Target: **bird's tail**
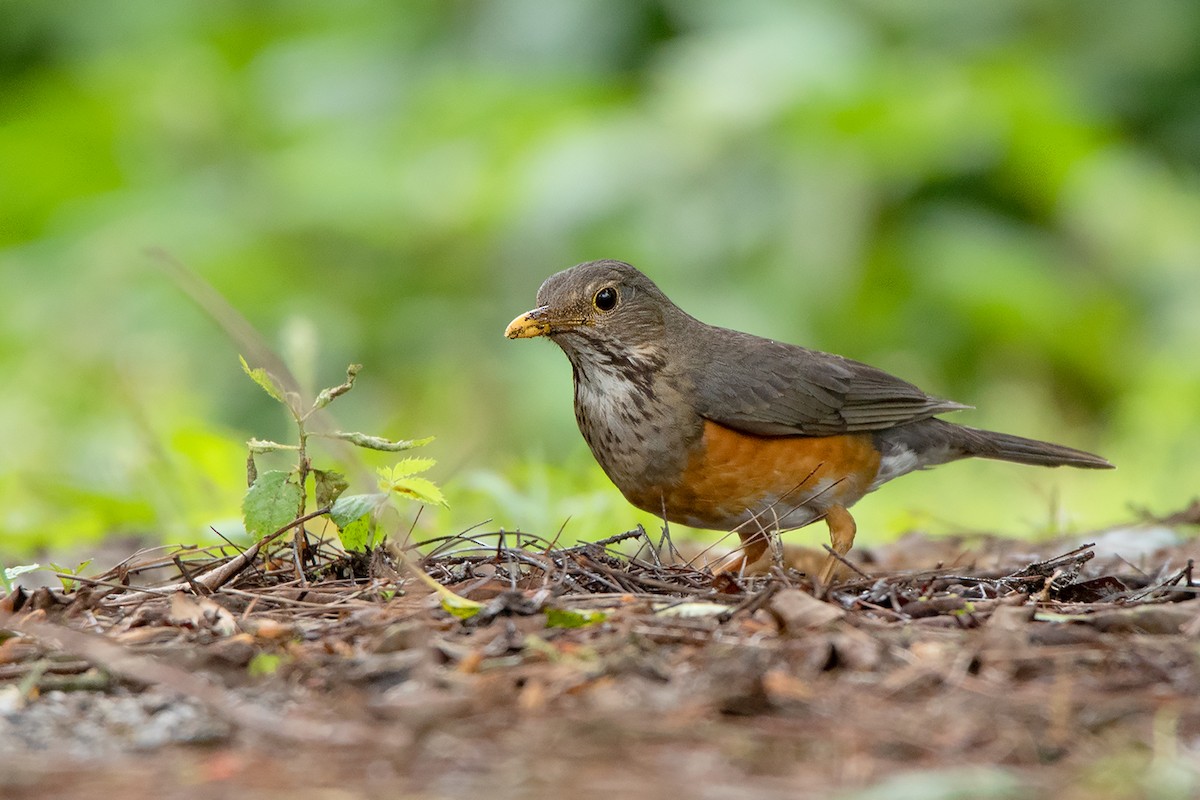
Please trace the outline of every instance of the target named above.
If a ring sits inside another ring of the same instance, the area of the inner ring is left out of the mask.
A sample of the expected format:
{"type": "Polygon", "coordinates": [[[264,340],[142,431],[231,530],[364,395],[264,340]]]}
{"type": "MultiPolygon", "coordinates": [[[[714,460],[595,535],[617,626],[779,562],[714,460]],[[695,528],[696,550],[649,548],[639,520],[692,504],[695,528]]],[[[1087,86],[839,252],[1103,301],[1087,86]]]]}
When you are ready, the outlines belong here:
{"type": "Polygon", "coordinates": [[[955,436],[965,455],[1032,465],[1055,467],[1062,466],[1097,469],[1111,469],[1115,467],[1107,460],[1097,455],[1058,444],[996,432],[955,425],[955,436]]]}

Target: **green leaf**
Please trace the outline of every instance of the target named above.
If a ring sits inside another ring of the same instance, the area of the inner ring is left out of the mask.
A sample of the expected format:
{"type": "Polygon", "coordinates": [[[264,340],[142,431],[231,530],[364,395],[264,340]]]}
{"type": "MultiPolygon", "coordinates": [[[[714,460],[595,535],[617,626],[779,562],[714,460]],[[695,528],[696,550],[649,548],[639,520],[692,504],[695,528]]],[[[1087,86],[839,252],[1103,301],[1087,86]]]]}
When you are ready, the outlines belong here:
{"type": "Polygon", "coordinates": [[[339,528],[339,538],[344,549],[348,552],[366,553],[372,542],[372,536],[371,515],[366,515],[339,528]]]}
{"type": "Polygon", "coordinates": [[[314,402],[311,410],[314,411],[324,408],[337,397],[350,391],[353,387],[355,379],[358,373],[363,367],[359,364],[351,364],[347,369],[347,379],[344,383],[337,386],[324,389],[320,392],[314,402]]]}
{"type": "Polygon", "coordinates": [[[418,477],[409,477],[393,481],[386,485],[387,490],[394,494],[405,496],[423,503],[439,505],[443,507],[448,506],[440,489],[432,482],[426,479],[418,477]]]}
{"type": "Polygon", "coordinates": [[[341,496],[332,504],[330,516],[339,530],[339,535],[343,548],[349,552],[365,552],[371,542],[373,516],[375,512],[386,499],[385,495],[377,494],[341,496]]]}
{"type": "Polygon", "coordinates": [[[426,471],[436,465],[436,460],[429,458],[417,458],[410,457],[401,460],[389,468],[379,468],[379,473],[384,479],[394,481],[401,478],[426,471]]]}
{"type": "Polygon", "coordinates": [[[334,431],[330,432],[315,432],[311,435],[343,440],[360,447],[387,452],[397,452],[423,446],[433,441],[435,437],[426,437],[421,439],[393,441],[357,432],[334,431]]]}
{"type": "Polygon", "coordinates": [[[77,576],[81,574],[85,568],[91,564],[92,559],[88,559],[79,563],[73,568],[53,562],[49,562],[50,568],[59,574],[58,577],[64,590],[69,592],[74,590],[77,582],[70,576],[77,576]]]}
{"type": "Polygon", "coordinates": [[[416,473],[426,471],[436,463],[434,459],[406,458],[389,468],[379,468],[380,481],[379,486],[385,493],[402,495],[421,502],[447,506],[444,497],[440,489],[432,482],[424,478],[414,477],[416,473]]]}
{"type": "Polygon", "coordinates": [[[441,606],[449,613],[459,619],[468,619],[478,614],[484,608],[483,604],[466,598],[446,590],[439,593],[441,600],[441,606]]]}
{"type": "Polygon", "coordinates": [[[293,481],[291,472],[274,470],[260,473],[243,498],[243,515],[246,531],[253,536],[261,537],[272,533],[297,518],[303,493],[301,487],[293,481]]]}
{"type": "Polygon", "coordinates": [[[259,652],[252,657],[247,667],[248,673],[251,677],[265,677],[274,674],[282,664],[283,660],[282,655],[259,652]]]}
{"type": "Polygon", "coordinates": [[[476,615],[484,608],[483,604],[458,595],[436,581],[418,566],[411,564],[401,552],[401,557],[410,572],[427,585],[439,597],[442,608],[459,619],[467,619],[476,615]]]}
{"type": "Polygon", "coordinates": [[[50,567],[57,572],[72,575],[79,575],[85,568],[91,564],[92,559],[88,559],[78,563],[74,568],[54,562],[49,563],[50,567]]]}
{"type": "Polygon", "coordinates": [[[976,609],[975,604],[969,601],[965,601],[963,606],[961,608],[952,610],[949,612],[951,615],[964,616],[974,613],[976,609]]]}
{"type": "Polygon", "coordinates": [[[286,405],[288,404],[283,391],[279,388],[277,383],[273,377],[263,368],[251,368],[248,364],[243,356],[239,355],[239,359],[242,367],[246,374],[275,400],[286,405]]]}
{"type": "Polygon", "coordinates": [[[546,627],[557,628],[580,628],[604,622],[609,616],[606,612],[598,610],[571,609],[548,607],[546,611],[546,627]]]}
{"type": "Polygon", "coordinates": [[[386,498],[383,494],[360,494],[358,495],[344,495],[338,498],[332,505],[330,515],[336,525],[340,528],[366,515],[373,514],[386,498]]]}
{"type": "Polygon", "coordinates": [[[316,498],[318,508],[330,507],[342,494],[349,486],[347,479],[343,474],[335,471],[313,470],[316,498]]]}

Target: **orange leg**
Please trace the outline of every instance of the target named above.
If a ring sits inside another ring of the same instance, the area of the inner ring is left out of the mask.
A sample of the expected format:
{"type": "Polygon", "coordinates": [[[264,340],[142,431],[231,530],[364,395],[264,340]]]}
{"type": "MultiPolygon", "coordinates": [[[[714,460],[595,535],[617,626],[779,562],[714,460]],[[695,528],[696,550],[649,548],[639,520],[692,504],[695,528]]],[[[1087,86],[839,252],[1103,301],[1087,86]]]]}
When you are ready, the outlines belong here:
{"type": "MultiPolygon", "coordinates": [[[[829,530],[832,548],[838,555],[843,556],[851,549],[856,535],[856,524],[850,513],[843,507],[839,505],[833,505],[826,511],[825,520],[829,530]]],[[[828,586],[836,569],[840,563],[833,555],[828,555],[818,577],[819,584],[828,586]]]]}
{"type": "Polygon", "coordinates": [[[730,573],[736,573],[758,560],[765,552],[768,546],[768,535],[766,531],[760,529],[750,532],[739,532],[741,543],[740,547],[724,559],[713,571],[714,576],[730,573]]]}

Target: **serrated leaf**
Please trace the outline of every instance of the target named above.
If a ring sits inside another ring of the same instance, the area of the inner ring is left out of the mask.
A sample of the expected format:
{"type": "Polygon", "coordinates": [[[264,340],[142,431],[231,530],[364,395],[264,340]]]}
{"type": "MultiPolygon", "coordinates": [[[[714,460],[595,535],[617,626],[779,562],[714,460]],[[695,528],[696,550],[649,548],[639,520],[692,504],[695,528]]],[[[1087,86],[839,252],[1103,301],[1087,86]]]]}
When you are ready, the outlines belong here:
{"type": "Polygon", "coordinates": [[[333,431],[329,432],[318,432],[311,435],[343,440],[360,447],[387,452],[398,452],[426,445],[433,441],[435,437],[427,437],[420,439],[394,441],[357,432],[333,431]]]}
{"type": "Polygon", "coordinates": [[[279,387],[276,381],[265,368],[251,368],[243,356],[239,355],[239,360],[243,369],[248,376],[274,399],[281,403],[288,405],[284,393],[279,387]]]}
{"type": "Polygon", "coordinates": [[[546,627],[559,628],[580,628],[604,622],[609,616],[606,612],[598,610],[574,609],[548,607],[546,611],[546,627]]]}
{"type": "Polygon", "coordinates": [[[447,504],[441,491],[432,481],[419,477],[409,477],[390,482],[386,488],[392,493],[414,499],[423,503],[439,505],[446,508],[447,504]]]}
{"type": "Polygon", "coordinates": [[[343,548],[349,552],[365,552],[371,541],[373,514],[386,499],[384,494],[359,495],[341,496],[332,504],[330,516],[339,530],[339,535],[343,548]]]}
{"type": "Polygon", "coordinates": [[[435,484],[424,478],[414,477],[416,473],[426,471],[437,463],[434,459],[422,458],[405,458],[391,467],[385,467],[378,470],[380,477],[379,487],[386,493],[400,495],[423,502],[446,506],[443,494],[435,484]]]}
{"type": "Polygon", "coordinates": [[[393,482],[405,477],[417,474],[426,471],[436,465],[436,459],[411,457],[403,459],[390,467],[378,468],[378,474],[386,481],[393,482]]]}
{"type": "Polygon", "coordinates": [[[253,536],[261,537],[274,532],[297,517],[302,495],[301,487],[291,479],[293,473],[273,470],[259,474],[244,496],[242,507],[246,531],[253,536]]]}
{"type": "Polygon", "coordinates": [[[335,471],[319,470],[313,470],[316,499],[318,508],[330,507],[342,494],[349,486],[347,479],[343,474],[335,471]]]}
{"type": "Polygon", "coordinates": [[[312,407],[312,411],[316,411],[325,407],[337,397],[351,390],[358,372],[362,369],[362,365],[358,364],[350,364],[347,369],[347,378],[345,382],[337,386],[331,387],[321,390],[314,402],[312,407]]]}

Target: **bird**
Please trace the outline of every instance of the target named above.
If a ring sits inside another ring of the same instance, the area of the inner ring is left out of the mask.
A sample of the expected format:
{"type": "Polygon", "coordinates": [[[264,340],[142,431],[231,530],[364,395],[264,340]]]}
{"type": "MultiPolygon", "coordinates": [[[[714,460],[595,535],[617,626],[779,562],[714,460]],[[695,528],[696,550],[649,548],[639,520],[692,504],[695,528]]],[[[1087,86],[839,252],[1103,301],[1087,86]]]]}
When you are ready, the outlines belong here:
{"type": "Polygon", "coordinates": [[[648,276],[623,261],[599,260],[576,265],[546,278],[536,293],[536,307],[516,317],[505,329],[509,339],[546,337],[563,350],[573,369],[575,418],[599,466],[632,505],[678,525],[738,533],[741,545],[714,569],[714,574],[735,574],[764,555],[771,535],[825,519],[832,547],[817,577],[826,586],[853,543],[858,527],[848,509],[866,494],[903,475],[972,456],[1038,466],[1110,469],[1114,465],[1097,455],[1057,444],[955,424],[939,417],[971,406],[931,396],[913,384],[867,364],[836,355],[700,322],[673,303],[648,276]]]}

